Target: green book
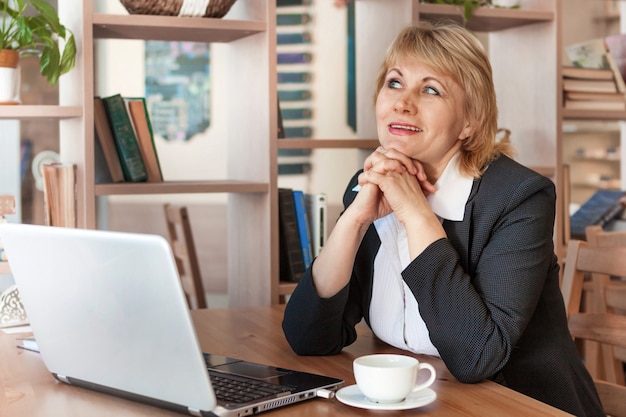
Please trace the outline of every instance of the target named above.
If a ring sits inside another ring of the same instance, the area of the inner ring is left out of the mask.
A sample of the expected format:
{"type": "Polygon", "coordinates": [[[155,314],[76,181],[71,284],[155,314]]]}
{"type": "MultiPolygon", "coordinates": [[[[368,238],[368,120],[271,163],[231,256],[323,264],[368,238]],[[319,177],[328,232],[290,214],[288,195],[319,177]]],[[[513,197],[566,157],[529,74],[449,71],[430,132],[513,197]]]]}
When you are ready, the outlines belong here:
{"type": "Polygon", "coordinates": [[[120,159],[125,180],[131,182],[141,182],[147,180],[147,172],[141,154],[138,142],[124,100],[120,94],[102,98],[105,107],[120,159]]]}

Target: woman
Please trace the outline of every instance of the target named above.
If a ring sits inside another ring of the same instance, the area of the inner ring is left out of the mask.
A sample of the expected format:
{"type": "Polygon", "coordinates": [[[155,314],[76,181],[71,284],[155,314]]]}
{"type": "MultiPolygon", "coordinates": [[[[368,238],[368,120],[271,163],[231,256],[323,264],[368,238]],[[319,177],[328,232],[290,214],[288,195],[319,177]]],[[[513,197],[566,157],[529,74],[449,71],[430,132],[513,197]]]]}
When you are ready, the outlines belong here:
{"type": "Polygon", "coordinates": [[[487,378],[578,416],[602,416],[602,409],[592,381],[582,363],[568,330],[552,236],[556,197],[553,182],[512,160],[508,143],[496,142],[497,108],[490,64],[481,44],[467,31],[458,25],[421,23],[404,29],[390,47],[377,79],[376,114],[380,147],[366,159],[363,169],[353,177],[344,194],[345,208],[324,248],[290,297],[282,327],[294,352],[304,355],[334,355],[356,340],[355,326],[363,317],[378,338],[407,351],[440,356],[456,379],[470,384],[487,378]]]}

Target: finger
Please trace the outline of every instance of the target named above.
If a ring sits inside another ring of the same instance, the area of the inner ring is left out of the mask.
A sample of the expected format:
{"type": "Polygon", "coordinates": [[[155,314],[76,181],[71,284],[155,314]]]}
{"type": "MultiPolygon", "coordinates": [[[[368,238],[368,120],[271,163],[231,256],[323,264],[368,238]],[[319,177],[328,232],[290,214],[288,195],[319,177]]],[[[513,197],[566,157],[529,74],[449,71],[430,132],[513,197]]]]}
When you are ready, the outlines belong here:
{"type": "Polygon", "coordinates": [[[382,153],[386,159],[392,159],[397,161],[403,165],[407,171],[413,175],[417,175],[417,171],[412,159],[408,156],[403,153],[396,150],[392,148],[388,149],[384,149],[382,153]]]}
{"type": "Polygon", "coordinates": [[[380,161],[384,157],[385,149],[381,146],[380,146],[374,150],[366,159],[364,163],[364,170],[366,171],[372,168],[376,161],[380,161]]]}

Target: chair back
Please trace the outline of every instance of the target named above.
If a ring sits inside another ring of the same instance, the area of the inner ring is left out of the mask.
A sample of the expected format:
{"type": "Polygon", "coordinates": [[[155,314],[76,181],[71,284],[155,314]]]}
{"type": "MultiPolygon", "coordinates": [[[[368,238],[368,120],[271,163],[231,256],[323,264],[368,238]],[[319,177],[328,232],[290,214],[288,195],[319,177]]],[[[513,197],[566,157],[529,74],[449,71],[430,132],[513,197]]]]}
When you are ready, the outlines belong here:
{"type": "MultiPolygon", "coordinates": [[[[574,313],[569,316],[568,323],[571,334],[576,338],[594,341],[605,345],[617,347],[626,348],[626,316],[609,313],[574,313]]],[[[626,386],[616,384],[611,382],[595,379],[594,381],[606,414],[613,417],[626,417],[626,386]]]]}
{"type": "MultiPolygon", "coordinates": [[[[591,242],[586,242],[570,239],[565,265],[561,290],[563,294],[568,316],[581,312],[594,313],[619,312],[607,307],[606,297],[613,299],[619,297],[619,292],[626,291],[624,282],[614,282],[610,276],[621,276],[626,275],[626,245],[609,246],[603,247],[591,246],[591,242]]],[[[622,357],[625,353],[622,348],[615,348],[609,345],[599,344],[588,338],[578,342],[585,360],[585,364],[592,377],[619,384],[624,386],[624,374],[622,357]]]]}
{"type": "Polygon", "coordinates": [[[207,308],[206,298],[198,259],[188,213],[187,207],[178,205],[164,204],[164,210],[168,235],[182,284],[189,307],[193,309],[207,308]]]}
{"type": "MultiPolygon", "coordinates": [[[[604,296],[593,297],[594,300],[592,310],[599,313],[608,312],[626,315],[626,270],[619,275],[612,278],[605,276],[596,276],[591,278],[594,282],[594,287],[592,291],[599,291],[604,293],[604,296]]],[[[591,246],[607,247],[614,246],[626,246],[626,231],[605,231],[599,226],[590,226],[586,228],[586,238],[591,246]]],[[[618,368],[618,373],[619,381],[624,381],[624,375],[622,363],[626,363],[626,349],[617,347],[613,349],[615,358],[621,362],[618,368]]]]}
{"type": "Polygon", "coordinates": [[[621,276],[626,275],[626,245],[610,247],[592,247],[587,242],[576,240],[569,240],[561,288],[563,295],[568,315],[581,311],[581,303],[586,276],[591,277],[591,274],[601,274],[608,277],[613,276],[621,276]]]}

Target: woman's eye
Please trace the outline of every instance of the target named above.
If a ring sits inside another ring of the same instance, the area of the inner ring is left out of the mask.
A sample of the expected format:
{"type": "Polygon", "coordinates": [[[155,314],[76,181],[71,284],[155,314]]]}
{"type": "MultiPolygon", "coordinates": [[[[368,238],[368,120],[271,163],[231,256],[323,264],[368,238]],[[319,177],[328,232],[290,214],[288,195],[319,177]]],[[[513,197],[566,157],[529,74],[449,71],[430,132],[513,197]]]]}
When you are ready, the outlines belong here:
{"type": "Polygon", "coordinates": [[[396,79],[392,79],[387,82],[388,87],[392,89],[396,89],[401,87],[401,83],[397,80],[396,79]]]}
{"type": "Polygon", "coordinates": [[[425,93],[431,95],[439,95],[439,91],[431,87],[428,86],[424,88],[425,93]]]}

